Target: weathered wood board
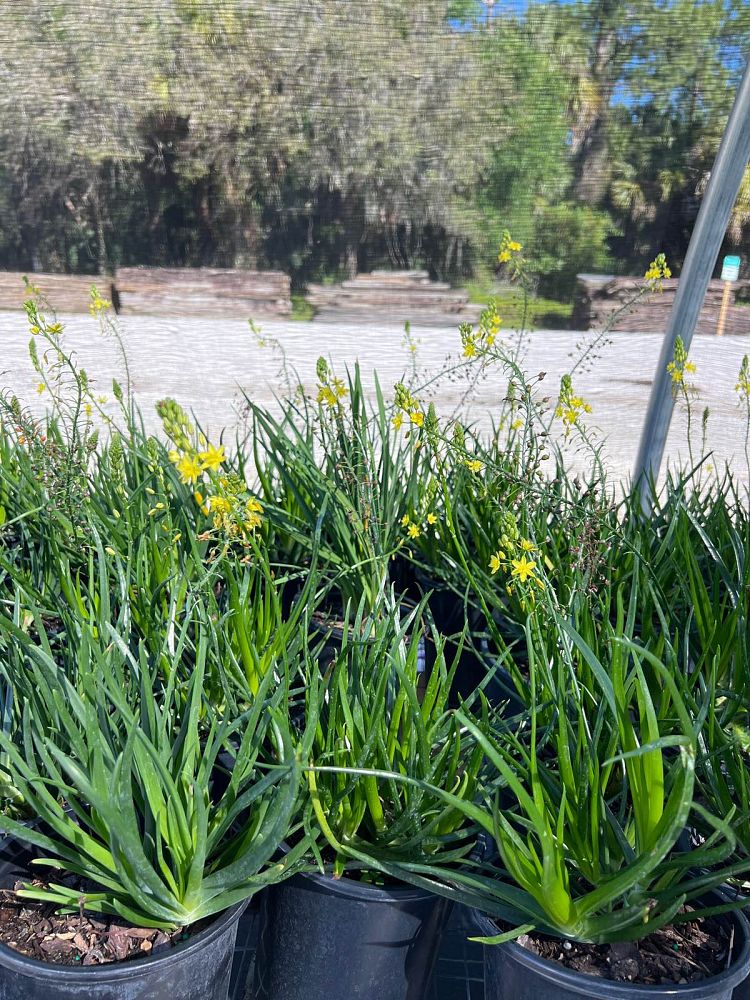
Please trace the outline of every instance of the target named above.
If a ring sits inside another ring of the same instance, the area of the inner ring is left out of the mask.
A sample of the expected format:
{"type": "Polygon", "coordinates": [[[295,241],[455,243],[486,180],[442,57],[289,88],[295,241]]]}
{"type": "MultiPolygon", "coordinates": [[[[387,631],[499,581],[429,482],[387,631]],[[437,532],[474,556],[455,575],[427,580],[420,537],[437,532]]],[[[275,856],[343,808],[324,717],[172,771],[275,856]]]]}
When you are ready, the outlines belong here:
{"type": "Polygon", "coordinates": [[[137,267],[118,269],[115,282],[119,299],[119,309],[124,314],[176,316],[220,316],[243,319],[258,316],[286,316],[291,312],[290,279],[285,273],[274,271],[253,271],[234,269],[184,268],[156,268],[137,267]]]}
{"type": "Polygon", "coordinates": [[[339,320],[373,312],[392,321],[409,319],[432,323],[475,321],[482,309],[469,303],[469,296],[465,290],[454,289],[447,283],[430,281],[427,271],[373,271],[335,285],[310,285],[308,291],[308,301],[319,310],[318,317],[324,320],[339,320]]]}
{"type": "MultiPolygon", "coordinates": [[[[611,323],[611,329],[620,332],[665,332],[678,285],[678,279],[665,280],[662,292],[649,292],[630,308],[626,307],[645,286],[644,279],[590,275],[579,275],[576,297],[571,325],[577,329],[599,329],[611,323]]],[[[726,283],[714,279],[709,285],[696,328],[698,334],[715,335],[726,283]]],[[[750,335],[750,305],[737,304],[737,295],[750,287],[749,281],[731,283],[730,301],[724,333],[728,335],[750,335]]]]}
{"type": "MultiPolygon", "coordinates": [[[[87,313],[91,300],[90,294],[92,285],[96,286],[102,297],[112,300],[112,280],[108,277],[38,273],[29,273],[25,276],[37,287],[57,313],[87,313]]],[[[24,301],[30,296],[25,285],[23,272],[0,271],[0,310],[16,311],[22,308],[24,301]]]]}
{"type": "MultiPolygon", "coordinates": [[[[217,316],[246,318],[257,316],[287,316],[291,311],[290,278],[281,272],[271,271],[265,272],[195,268],[137,268],[119,268],[114,278],[91,276],[33,273],[28,277],[41,291],[57,312],[75,314],[89,312],[91,286],[95,284],[101,295],[114,303],[117,310],[126,314],[174,316],[217,316]]],[[[28,296],[21,272],[0,272],[0,309],[18,310],[28,296]]]]}

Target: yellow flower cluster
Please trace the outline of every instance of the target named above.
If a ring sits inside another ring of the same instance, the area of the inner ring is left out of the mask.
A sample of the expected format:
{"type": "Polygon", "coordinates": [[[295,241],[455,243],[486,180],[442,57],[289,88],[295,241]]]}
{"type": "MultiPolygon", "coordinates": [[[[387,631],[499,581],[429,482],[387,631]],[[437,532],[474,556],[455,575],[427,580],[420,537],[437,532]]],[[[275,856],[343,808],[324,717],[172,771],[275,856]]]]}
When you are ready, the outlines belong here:
{"type": "Polygon", "coordinates": [[[489,568],[492,575],[502,571],[508,579],[506,586],[507,594],[512,594],[515,586],[519,584],[524,585],[529,582],[543,589],[545,583],[538,575],[538,566],[536,560],[532,557],[537,548],[529,539],[520,537],[514,520],[510,514],[505,514],[504,525],[500,540],[500,546],[490,559],[489,568]]]}
{"type": "Polygon", "coordinates": [[[464,358],[472,358],[484,354],[493,346],[500,330],[501,320],[495,300],[491,300],[480,316],[479,323],[476,329],[469,323],[464,323],[459,326],[464,358]]]}
{"type": "Polygon", "coordinates": [[[409,390],[401,383],[396,383],[395,388],[395,400],[396,412],[392,421],[394,427],[397,431],[403,426],[404,420],[408,419],[409,423],[421,429],[424,425],[425,415],[419,400],[411,394],[409,390]]]}
{"type": "Polygon", "coordinates": [[[330,410],[340,407],[342,399],[348,395],[348,389],[342,379],[331,373],[325,358],[319,357],[316,367],[318,381],[317,402],[330,410]]]}
{"type": "Polygon", "coordinates": [[[183,483],[188,485],[196,483],[203,478],[203,473],[218,471],[226,459],[224,445],[217,448],[207,443],[205,449],[200,451],[195,451],[191,448],[183,452],[171,451],[168,456],[179,472],[183,483]]]}
{"type": "Polygon", "coordinates": [[[650,264],[645,273],[644,277],[652,291],[657,291],[661,292],[663,289],[663,281],[671,277],[671,270],[667,264],[666,258],[664,254],[660,252],[650,264]]]}
{"type": "Polygon", "coordinates": [[[92,316],[97,317],[103,312],[107,311],[111,306],[111,302],[100,295],[95,285],[91,285],[89,310],[92,316]]]}
{"type": "Polygon", "coordinates": [[[196,448],[194,441],[194,429],[185,412],[174,400],[166,399],[156,405],[165,431],[177,447],[169,452],[169,457],[179,474],[183,484],[194,486],[193,499],[203,514],[212,516],[213,526],[231,540],[238,540],[248,545],[246,536],[253,533],[262,523],[263,506],[249,491],[244,481],[235,474],[221,474],[227,457],[223,445],[215,447],[200,434],[196,448]],[[209,490],[209,495],[204,496],[203,489],[209,490]]]}
{"type": "Polygon", "coordinates": [[[464,463],[469,470],[473,473],[478,473],[482,471],[483,467],[483,463],[478,459],[465,459],[464,463]]]}
{"type": "Polygon", "coordinates": [[[686,384],[685,374],[694,374],[697,370],[695,364],[688,360],[688,354],[683,342],[682,338],[678,336],[675,342],[675,348],[673,360],[667,366],[667,370],[671,377],[673,387],[684,387],[686,384]]]}
{"type": "Polygon", "coordinates": [[[745,354],[742,361],[735,389],[739,396],[741,401],[750,406],[750,358],[745,354]]]}
{"type": "Polygon", "coordinates": [[[592,413],[592,407],[574,392],[571,376],[567,374],[562,377],[559,397],[554,416],[562,420],[565,430],[565,438],[569,436],[573,427],[577,425],[582,415],[592,413]]]}
{"type": "Polygon", "coordinates": [[[519,254],[522,250],[522,245],[518,242],[512,239],[510,233],[506,230],[503,234],[500,245],[498,255],[498,262],[502,264],[510,262],[513,258],[513,256],[519,254]]]}
{"type": "Polygon", "coordinates": [[[407,513],[401,519],[401,526],[406,529],[407,536],[414,540],[425,534],[429,533],[437,523],[437,518],[434,513],[428,512],[422,521],[415,516],[413,517],[407,513]]]}
{"type": "MultiPolygon", "coordinates": [[[[244,541],[243,536],[251,534],[262,525],[263,506],[256,497],[249,495],[245,484],[238,476],[221,476],[215,486],[217,490],[216,494],[209,497],[205,506],[205,512],[210,512],[215,529],[222,532],[230,539],[244,541]]],[[[198,492],[196,502],[203,501],[202,497],[198,492]]]]}

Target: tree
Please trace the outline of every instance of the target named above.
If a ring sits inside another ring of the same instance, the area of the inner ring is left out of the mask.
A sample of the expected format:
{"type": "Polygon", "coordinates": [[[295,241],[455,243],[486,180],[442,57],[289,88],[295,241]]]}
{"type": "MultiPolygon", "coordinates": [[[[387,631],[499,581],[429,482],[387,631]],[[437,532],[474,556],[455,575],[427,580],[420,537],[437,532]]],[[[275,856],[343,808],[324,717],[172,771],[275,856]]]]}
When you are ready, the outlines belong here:
{"type": "Polygon", "coordinates": [[[357,7],[357,19],[349,17],[340,3],[330,0],[310,0],[299,15],[300,77],[309,98],[299,107],[305,141],[294,169],[311,191],[325,190],[339,194],[344,235],[344,266],[349,275],[356,273],[361,243],[367,229],[378,229],[396,239],[398,226],[406,226],[414,234],[433,224],[451,230],[460,218],[460,199],[474,189],[502,132],[502,115],[476,54],[477,40],[473,33],[456,31],[445,18],[449,7],[443,0],[381,0],[357,7]]]}

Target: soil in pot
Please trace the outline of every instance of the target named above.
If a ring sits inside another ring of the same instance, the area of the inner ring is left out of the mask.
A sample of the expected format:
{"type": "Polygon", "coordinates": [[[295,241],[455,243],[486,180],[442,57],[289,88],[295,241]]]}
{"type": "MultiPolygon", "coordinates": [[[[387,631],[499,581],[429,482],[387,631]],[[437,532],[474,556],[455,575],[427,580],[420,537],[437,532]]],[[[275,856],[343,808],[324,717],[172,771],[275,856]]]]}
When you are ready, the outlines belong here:
{"type": "MultiPolygon", "coordinates": [[[[736,986],[744,981],[750,971],[750,924],[740,912],[689,921],[658,930],[635,944],[588,945],[537,935],[522,936],[517,942],[485,947],[486,1000],[577,1000],[582,997],[604,1000],[658,1000],[665,997],[683,997],[692,1000],[730,1000],[736,986]]],[[[497,933],[498,926],[485,916],[474,915],[483,937],[497,933]]],[[[706,905],[724,901],[721,896],[712,894],[706,905]]]]}
{"type": "Polygon", "coordinates": [[[716,976],[725,971],[731,958],[731,926],[717,919],[709,918],[666,927],[639,941],[604,945],[584,944],[534,935],[523,935],[517,943],[540,957],[558,963],[567,969],[609,980],[650,985],[682,984],[696,982],[716,976]]]}
{"type": "Polygon", "coordinates": [[[327,1000],[360,997],[370,1000],[422,1000],[426,996],[450,908],[450,903],[423,891],[399,884],[378,886],[348,878],[337,879],[317,874],[300,876],[271,887],[264,893],[261,912],[261,932],[256,961],[252,997],[256,1000],[327,1000]]]}
{"type": "Polygon", "coordinates": [[[8,842],[4,843],[0,860],[0,886],[4,887],[0,902],[0,1000],[193,1000],[227,1000],[238,921],[246,905],[242,903],[184,932],[171,935],[145,928],[135,928],[115,919],[87,913],[59,916],[50,905],[16,897],[13,889],[18,882],[32,882],[27,866],[30,854],[8,850],[8,842]]]}
{"type": "MultiPolygon", "coordinates": [[[[0,889],[0,943],[27,957],[54,964],[74,966],[98,965],[158,954],[189,938],[202,929],[201,925],[168,933],[160,930],[134,927],[114,917],[91,914],[84,911],[74,914],[58,914],[54,905],[21,897],[14,891],[25,887],[19,880],[12,889],[0,889]]],[[[49,888],[44,882],[34,881],[29,885],[41,889],[49,888]]],[[[62,878],[60,884],[71,885],[73,880],[62,878]]]]}

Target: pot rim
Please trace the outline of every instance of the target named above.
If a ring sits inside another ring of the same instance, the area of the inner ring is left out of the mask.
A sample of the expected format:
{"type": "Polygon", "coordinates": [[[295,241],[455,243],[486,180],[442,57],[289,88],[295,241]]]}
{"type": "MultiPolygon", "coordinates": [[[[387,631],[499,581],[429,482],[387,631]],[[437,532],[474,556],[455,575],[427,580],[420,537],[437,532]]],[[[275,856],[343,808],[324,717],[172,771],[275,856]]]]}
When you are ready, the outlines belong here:
{"type": "Polygon", "coordinates": [[[344,876],[337,879],[330,875],[313,872],[302,872],[292,878],[288,884],[293,884],[298,878],[313,883],[317,891],[329,894],[377,904],[399,903],[423,900],[429,897],[440,898],[430,891],[418,888],[405,883],[387,886],[377,886],[344,876]]]}
{"type": "MultiPolygon", "coordinates": [[[[238,920],[250,901],[249,898],[218,914],[209,925],[188,940],[158,954],[98,965],[86,966],[71,966],[49,963],[26,956],[4,944],[0,943],[0,967],[37,980],[58,980],[61,976],[70,984],[85,984],[94,980],[102,984],[109,982],[118,982],[145,977],[157,962],[163,968],[182,960],[186,954],[191,954],[213,943],[238,920]]],[[[7,862],[0,865],[0,872],[16,867],[7,862]]]]}
{"type": "MultiPolygon", "coordinates": [[[[596,1000],[618,1000],[645,995],[653,998],[678,996],[690,1000],[705,1000],[708,986],[712,992],[734,988],[746,978],[750,969],[750,924],[740,909],[726,914],[741,931],[744,941],[734,961],[729,968],[718,974],[694,983],[683,984],[655,985],[619,982],[577,972],[537,955],[515,942],[507,942],[501,945],[491,946],[506,950],[514,961],[548,981],[576,991],[583,997],[590,997],[596,1000]]],[[[497,927],[491,919],[479,910],[471,909],[471,914],[475,923],[484,934],[497,933],[497,927]]]]}

